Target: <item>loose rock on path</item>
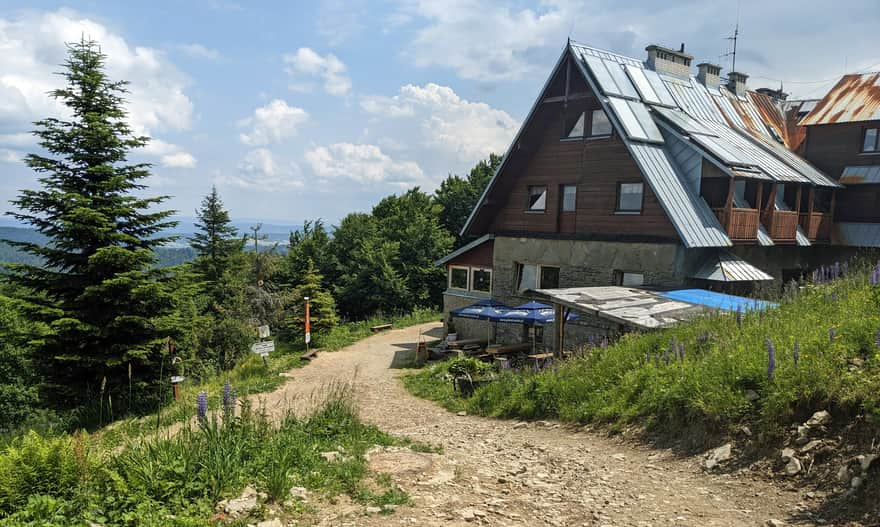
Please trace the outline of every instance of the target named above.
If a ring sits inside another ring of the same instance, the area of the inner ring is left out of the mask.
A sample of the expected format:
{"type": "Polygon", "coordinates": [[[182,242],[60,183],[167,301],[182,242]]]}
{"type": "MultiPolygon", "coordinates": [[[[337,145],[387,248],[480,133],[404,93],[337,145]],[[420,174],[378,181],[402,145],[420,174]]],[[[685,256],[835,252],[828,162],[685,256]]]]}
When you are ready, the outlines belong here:
{"type": "Polygon", "coordinates": [[[325,506],[314,519],[321,526],[447,526],[472,525],[525,526],[764,526],[771,520],[780,524],[797,513],[802,500],[800,494],[779,488],[762,479],[741,475],[705,473],[701,458],[680,458],[666,450],[653,449],[554,422],[523,423],[452,414],[431,402],[414,397],[407,392],[398,378],[408,365],[421,333],[440,337],[440,325],[435,323],[381,333],[337,352],[322,353],[306,367],[289,372],[290,380],[273,393],[251,397],[271,414],[279,415],[291,408],[298,413],[308,412],[332,384],[352,383],[361,418],[389,433],[442,447],[443,454],[423,454],[400,448],[375,449],[368,455],[373,470],[388,473],[412,497],[413,505],[397,507],[392,514],[367,514],[365,510],[341,509],[325,506]]]}

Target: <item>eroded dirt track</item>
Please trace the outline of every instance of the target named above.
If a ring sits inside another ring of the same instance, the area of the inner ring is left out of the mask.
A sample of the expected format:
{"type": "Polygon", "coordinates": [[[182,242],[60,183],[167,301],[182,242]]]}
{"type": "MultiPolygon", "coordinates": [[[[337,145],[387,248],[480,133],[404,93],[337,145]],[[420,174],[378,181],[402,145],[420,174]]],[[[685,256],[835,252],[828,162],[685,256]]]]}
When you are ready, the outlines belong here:
{"type": "Polygon", "coordinates": [[[336,353],[322,353],[309,366],[289,372],[290,381],[273,393],[253,398],[277,415],[292,407],[298,412],[307,411],[331,384],[352,382],[361,417],[388,432],[443,447],[444,454],[421,454],[394,449],[371,456],[373,469],[392,474],[396,482],[412,496],[413,506],[400,507],[391,515],[365,515],[361,509],[348,505],[323,507],[315,521],[322,525],[411,526],[467,525],[556,526],[763,526],[771,518],[791,522],[804,502],[802,496],[752,477],[708,474],[701,469],[699,459],[680,459],[668,451],[653,449],[555,423],[521,423],[452,414],[431,402],[412,397],[397,378],[408,363],[421,333],[439,336],[439,323],[381,333],[336,353]]]}

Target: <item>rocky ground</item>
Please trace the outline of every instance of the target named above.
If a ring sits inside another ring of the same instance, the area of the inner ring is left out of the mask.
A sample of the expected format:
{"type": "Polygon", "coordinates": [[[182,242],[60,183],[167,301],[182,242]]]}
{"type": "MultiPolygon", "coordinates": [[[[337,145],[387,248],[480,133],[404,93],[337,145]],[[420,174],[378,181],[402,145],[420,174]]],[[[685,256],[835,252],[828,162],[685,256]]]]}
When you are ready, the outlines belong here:
{"type": "Polygon", "coordinates": [[[313,503],[319,512],[299,519],[297,525],[312,523],[324,526],[446,526],[467,525],[532,526],[715,526],[806,525],[834,524],[817,514],[819,495],[793,485],[785,486],[757,471],[745,470],[733,473],[706,470],[706,457],[680,457],[670,450],[661,450],[586,429],[549,422],[526,423],[452,414],[430,402],[410,396],[397,378],[409,363],[416,342],[423,336],[438,338],[440,324],[429,324],[380,334],[338,352],[321,354],[309,365],[286,374],[291,379],[275,392],[254,398],[257,404],[278,415],[291,408],[306,413],[332,384],[352,383],[362,418],[390,433],[441,447],[443,454],[425,454],[401,448],[378,449],[370,453],[370,465],[375,471],[387,473],[412,497],[412,505],[381,511],[344,501],[313,503]]]}

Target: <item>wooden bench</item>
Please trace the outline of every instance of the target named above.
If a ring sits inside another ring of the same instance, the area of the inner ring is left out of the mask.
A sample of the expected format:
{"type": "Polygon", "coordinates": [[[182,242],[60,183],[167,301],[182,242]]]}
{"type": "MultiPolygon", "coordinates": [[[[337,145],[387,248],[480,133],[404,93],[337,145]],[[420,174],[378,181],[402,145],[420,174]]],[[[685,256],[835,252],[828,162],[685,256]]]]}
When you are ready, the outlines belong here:
{"type": "Polygon", "coordinates": [[[525,343],[517,344],[491,347],[487,347],[486,354],[492,356],[516,354],[517,353],[527,352],[531,350],[531,344],[525,343]]]}
{"type": "Polygon", "coordinates": [[[545,366],[551,362],[554,357],[553,353],[540,353],[536,354],[531,354],[527,355],[527,359],[533,360],[536,367],[545,366]]]}
{"type": "Polygon", "coordinates": [[[392,329],[392,325],[390,322],[389,324],[385,324],[373,326],[369,329],[375,333],[381,331],[392,329]]]}

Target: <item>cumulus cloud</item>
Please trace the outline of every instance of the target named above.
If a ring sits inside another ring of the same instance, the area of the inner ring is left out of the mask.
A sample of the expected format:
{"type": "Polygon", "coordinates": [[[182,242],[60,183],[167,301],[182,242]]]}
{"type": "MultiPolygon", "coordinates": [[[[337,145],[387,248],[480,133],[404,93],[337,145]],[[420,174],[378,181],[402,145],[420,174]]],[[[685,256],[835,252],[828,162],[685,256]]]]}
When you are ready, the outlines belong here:
{"type": "Polygon", "coordinates": [[[249,130],[241,133],[239,137],[242,143],[253,146],[264,145],[281,142],[295,135],[299,127],[309,120],[309,114],[301,108],[289,106],[286,101],[279,99],[274,99],[264,106],[256,108],[252,116],[239,121],[239,126],[249,130]]]}
{"type": "Polygon", "coordinates": [[[300,48],[294,53],[284,55],[283,60],[286,66],[286,71],[292,78],[291,89],[299,91],[307,91],[312,89],[312,80],[317,79],[322,82],[324,91],[332,95],[341,96],[348,94],[351,90],[352,84],[346,73],[346,67],[344,63],[331,53],[322,56],[310,48],[300,48]]]}
{"type": "Polygon", "coordinates": [[[396,96],[365,97],[361,102],[362,109],[368,113],[385,118],[394,118],[416,126],[423,146],[455,155],[459,161],[473,163],[493,153],[504,153],[519,127],[519,122],[504,111],[493,108],[486,103],[469,101],[460,97],[449,87],[429,83],[423,86],[404,85],[396,96]]]}
{"type": "Polygon", "coordinates": [[[306,151],[304,158],[316,176],[325,181],[341,181],[348,180],[364,185],[382,183],[405,187],[415,185],[424,180],[424,174],[418,164],[408,161],[396,161],[383,152],[378,146],[370,144],[335,143],[328,146],[318,146],[306,151]]]}
{"type": "Polygon", "coordinates": [[[237,167],[239,173],[232,175],[219,174],[213,179],[215,183],[222,186],[228,186],[265,192],[273,192],[301,188],[304,184],[301,177],[301,168],[294,162],[283,163],[276,160],[274,154],[266,148],[256,148],[247,153],[237,167]]]}
{"type": "Polygon", "coordinates": [[[177,47],[183,54],[191,58],[214,61],[218,61],[220,58],[220,53],[217,49],[210,48],[198,43],[191,43],[187,44],[182,44],[177,47]]]}
{"type": "Polygon", "coordinates": [[[139,153],[158,158],[161,166],[171,168],[194,168],[197,164],[196,158],[184,150],[180,146],[158,139],[152,138],[139,153]]]}
{"type": "MultiPolygon", "coordinates": [[[[83,35],[97,41],[106,55],[106,72],[112,80],[128,79],[130,93],[126,94],[129,124],[138,135],[150,135],[163,131],[188,129],[192,123],[193,105],[186,93],[189,81],[158,49],[133,45],[100,23],[66,8],[55,11],[24,11],[15,18],[0,18],[0,135],[24,138],[33,127],[31,122],[48,116],[65,118],[69,111],[46,93],[62,86],[65,80],[55,74],[66,58],[65,42],[77,42],[83,35]]],[[[179,164],[185,159],[179,147],[176,157],[167,161],[179,164]]],[[[22,147],[32,147],[37,141],[32,140],[22,147]]],[[[183,163],[194,164],[194,159],[183,163]]]]}

